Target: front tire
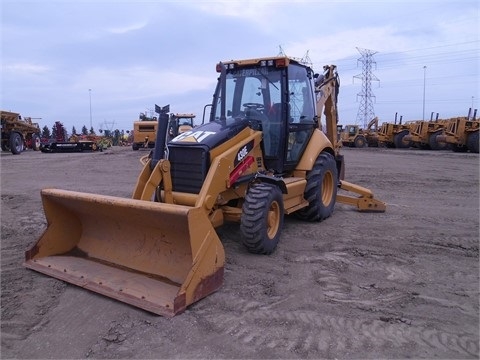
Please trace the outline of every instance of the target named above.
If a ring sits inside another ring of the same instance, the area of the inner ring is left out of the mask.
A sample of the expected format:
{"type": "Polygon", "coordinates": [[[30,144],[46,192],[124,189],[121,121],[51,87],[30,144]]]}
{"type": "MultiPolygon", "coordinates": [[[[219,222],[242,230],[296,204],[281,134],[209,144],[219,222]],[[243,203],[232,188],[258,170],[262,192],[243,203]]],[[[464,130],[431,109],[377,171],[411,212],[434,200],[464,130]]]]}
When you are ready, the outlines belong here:
{"type": "Polygon", "coordinates": [[[355,139],[354,144],[356,148],[363,148],[367,146],[367,144],[366,140],[364,136],[359,136],[355,139]]]}
{"type": "Polygon", "coordinates": [[[299,210],[295,213],[298,218],[308,221],[321,221],[331,216],[333,212],[337,194],[338,176],[338,172],[335,159],[330,153],[323,152],[318,157],[311,171],[306,174],[307,183],[304,196],[309,203],[308,206],[299,210]]]}
{"type": "Polygon", "coordinates": [[[283,225],[284,213],[283,196],[280,190],[276,185],[264,183],[253,184],[248,191],[242,209],[240,228],[242,235],[242,242],[249,252],[260,254],[271,254],[275,249],[279,241],[281,232],[283,225]]]}
{"type": "Polygon", "coordinates": [[[41,146],[41,140],[39,136],[40,135],[34,134],[32,136],[32,143],[31,145],[33,150],[35,151],[39,151],[41,146]]]}

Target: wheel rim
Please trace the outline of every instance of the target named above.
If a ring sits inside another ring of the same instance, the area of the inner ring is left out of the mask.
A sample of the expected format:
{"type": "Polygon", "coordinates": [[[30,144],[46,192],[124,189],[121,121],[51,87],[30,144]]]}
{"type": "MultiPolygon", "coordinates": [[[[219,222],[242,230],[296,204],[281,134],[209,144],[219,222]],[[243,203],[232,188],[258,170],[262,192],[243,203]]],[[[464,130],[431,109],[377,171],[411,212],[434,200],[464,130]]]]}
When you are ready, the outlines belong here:
{"type": "Polygon", "coordinates": [[[328,206],[331,202],[333,197],[335,184],[333,175],[331,171],[329,171],[325,173],[325,174],[322,181],[322,192],[321,190],[322,198],[322,203],[326,206],[328,206]]]}
{"type": "Polygon", "coordinates": [[[279,202],[272,202],[269,208],[267,216],[267,234],[269,238],[269,239],[273,239],[277,233],[279,228],[280,211],[280,207],[278,203],[279,202]]]}

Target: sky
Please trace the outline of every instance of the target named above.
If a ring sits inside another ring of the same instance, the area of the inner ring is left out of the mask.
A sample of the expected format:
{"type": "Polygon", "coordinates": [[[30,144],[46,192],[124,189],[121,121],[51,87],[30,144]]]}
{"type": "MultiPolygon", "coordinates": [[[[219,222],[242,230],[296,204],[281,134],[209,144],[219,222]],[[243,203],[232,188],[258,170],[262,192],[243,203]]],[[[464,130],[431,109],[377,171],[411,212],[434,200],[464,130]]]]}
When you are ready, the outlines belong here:
{"type": "Polygon", "coordinates": [[[394,121],[396,115],[404,121],[430,119],[431,115],[447,118],[467,115],[470,107],[478,108],[480,100],[479,80],[480,54],[480,4],[479,0],[356,1],[328,0],[255,1],[133,0],[0,0],[1,72],[1,110],[16,112],[51,129],[55,121],[61,121],[70,134],[74,126],[79,133],[83,126],[96,130],[131,130],[140,112],[152,117],[155,104],[162,106],[169,104],[172,113],[196,113],[196,124],[201,123],[205,104],[211,103],[218,75],[214,67],[219,61],[254,58],[283,54],[308,61],[319,73],[326,64],[336,64],[341,81],[338,105],[340,124],[363,124],[363,113],[359,113],[362,102],[363,77],[366,58],[361,54],[370,54],[372,107],[380,123],[394,121]]]}

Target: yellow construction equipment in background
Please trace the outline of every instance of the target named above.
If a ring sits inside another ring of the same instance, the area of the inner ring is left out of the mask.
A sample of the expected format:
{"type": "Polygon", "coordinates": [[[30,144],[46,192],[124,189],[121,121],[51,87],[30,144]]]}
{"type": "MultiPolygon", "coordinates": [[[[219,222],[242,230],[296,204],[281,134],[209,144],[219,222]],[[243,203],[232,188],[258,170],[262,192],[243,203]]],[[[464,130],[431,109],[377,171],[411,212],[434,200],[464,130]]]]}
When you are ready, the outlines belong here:
{"type": "Polygon", "coordinates": [[[1,151],[10,151],[12,154],[17,155],[28,148],[32,149],[36,151],[40,150],[40,146],[41,142],[40,137],[40,128],[38,124],[33,122],[31,117],[22,118],[20,114],[2,110],[0,110],[0,116],[1,120],[0,124],[1,136],[1,151]]]}
{"type": "Polygon", "coordinates": [[[144,113],[139,113],[139,119],[133,122],[133,129],[132,150],[138,150],[141,148],[154,148],[157,134],[157,128],[158,120],[156,116],[149,117],[144,113]]]}

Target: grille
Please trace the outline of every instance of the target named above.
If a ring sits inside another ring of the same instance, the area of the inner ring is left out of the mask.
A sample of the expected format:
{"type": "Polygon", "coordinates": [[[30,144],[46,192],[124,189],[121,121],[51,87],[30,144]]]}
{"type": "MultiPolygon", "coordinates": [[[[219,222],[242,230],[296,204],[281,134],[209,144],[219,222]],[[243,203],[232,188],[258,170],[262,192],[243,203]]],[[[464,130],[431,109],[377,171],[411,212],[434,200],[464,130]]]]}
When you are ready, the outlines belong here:
{"type": "Polygon", "coordinates": [[[208,171],[208,153],[203,147],[192,147],[188,146],[180,147],[169,146],[169,160],[171,164],[171,171],[173,191],[174,191],[198,194],[202,186],[208,171]]]}

